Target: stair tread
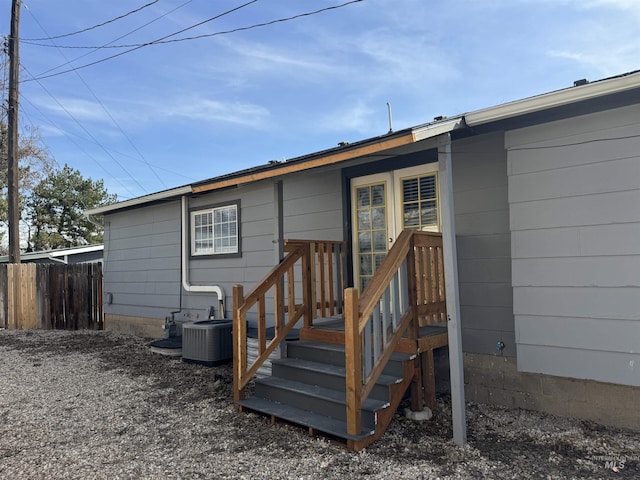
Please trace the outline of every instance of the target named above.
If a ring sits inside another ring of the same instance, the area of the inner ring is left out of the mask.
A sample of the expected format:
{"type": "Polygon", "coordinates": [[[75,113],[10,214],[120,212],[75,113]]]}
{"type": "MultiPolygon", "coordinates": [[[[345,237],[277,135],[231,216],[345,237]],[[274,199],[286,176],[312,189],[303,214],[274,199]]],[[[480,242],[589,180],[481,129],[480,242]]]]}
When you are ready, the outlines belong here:
{"type": "Polygon", "coordinates": [[[347,433],[347,426],[346,422],[302,409],[270,400],[257,397],[252,397],[237,402],[242,406],[261,413],[274,416],[294,423],[315,429],[321,432],[341,438],[349,440],[359,441],[373,434],[375,431],[363,429],[361,435],[351,435],[347,433]]]}
{"type": "MultiPolygon", "coordinates": [[[[294,366],[301,369],[344,377],[346,376],[346,367],[336,365],[295,358],[280,358],[272,361],[272,364],[276,364],[294,366]]],[[[386,385],[392,385],[402,380],[403,379],[390,375],[381,374],[375,384],[386,385]]]]}
{"type": "MultiPolygon", "coordinates": [[[[305,340],[299,340],[294,343],[298,346],[306,346],[320,350],[330,351],[337,352],[344,352],[345,350],[344,345],[322,342],[317,342],[305,340]]],[[[395,352],[391,354],[390,360],[399,361],[405,361],[411,359],[413,356],[408,354],[395,352]]]]}
{"type": "MultiPolygon", "coordinates": [[[[307,395],[316,397],[346,405],[346,396],[345,392],[315,385],[307,384],[278,377],[273,376],[255,380],[257,385],[259,383],[272,386],[282,389],[293,391],[307,395]]],[[[368,411],[374,412],[377,410],[387,407],[390,403],[372,398],[369,398],[363,402],[362,409],[368,411]]]]}

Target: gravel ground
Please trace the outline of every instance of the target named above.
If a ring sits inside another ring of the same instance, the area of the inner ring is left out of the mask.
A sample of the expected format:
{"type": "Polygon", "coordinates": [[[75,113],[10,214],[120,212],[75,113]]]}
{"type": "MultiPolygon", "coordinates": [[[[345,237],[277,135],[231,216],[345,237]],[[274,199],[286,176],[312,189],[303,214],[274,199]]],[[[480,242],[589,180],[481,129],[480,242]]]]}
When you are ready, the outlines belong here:
{"type": "Polygon", "coordinates": [[[426,422],[411,422],[398,413],[382,440],[356,454],[325,438],[311,438],[300,428],[285,424],[271,425],[266,417],[236,412],[232,405],[232,374],[231,365],[209,368],[154,354],[147,349],[144,339],[104,332],[0,331],[0,479],[198,479],[205,478],[288,479],[351,478],[392,479],[447,478],[454,479],[487,478],[505,479],[640,478],[640,434],[612,429],[581,421],[569,420],[527,411],[472,404],[467,405],[469,444],[460,449],[452,441],[449,398],[441,398],[434,419],[426,422]],[[606,462],[616,462],[619,472],[605,467],[606,462]]]}

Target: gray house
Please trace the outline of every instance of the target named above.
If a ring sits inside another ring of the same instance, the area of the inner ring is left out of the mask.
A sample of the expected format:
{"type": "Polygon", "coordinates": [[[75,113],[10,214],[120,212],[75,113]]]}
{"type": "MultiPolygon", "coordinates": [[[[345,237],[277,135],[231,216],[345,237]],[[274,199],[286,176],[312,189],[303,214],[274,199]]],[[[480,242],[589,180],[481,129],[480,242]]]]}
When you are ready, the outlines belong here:
{"type": "MultiPolygon", "coordinates": [[[[235,318],[237,404],[300,423],[277,393],[266,393],[259,399],[244,398],[243,386],[255,371],[246,358],[246,322],[259,328],[259,357],[278,349],[264,329],[274,325],[276,341],[298,326],[302,343],[321,340],[345,345],[347,412],[364,411],[346,415],[346,439],[355,449],[368,443],[363,439],[386,414],[379,409],[367,418],[365,407],[380,381],[389,376],[389,349],[422,357],[411,369],[399,374],[403,388],[423,384],[412,390],[416,410],[421,408],[422,393],[433,402],[433,352],[449,341],[454,412],[467,400],[533,409],[640,429],[640,198],[640,72],[634,72],[456,116],[278,163],[273,163],[92,210],[88,215],[104,215],[105,235],[104,264],[105,328],[160,338],[165,317],[173,311],[193,320],[207,318],[212,306],[216,317],[235,318]],[[418,260],[418,250],[438,252],[429,260],[418,260]],[[353,360],[352,346],[363,360],[353,360]],[[464,365],[464,395],[460,390],[464,365]],[[423,328],[442,329],[424,333],[423,328]]],[[[334,433],[340,428],[310,419],[309,428],[334,433]]]]}

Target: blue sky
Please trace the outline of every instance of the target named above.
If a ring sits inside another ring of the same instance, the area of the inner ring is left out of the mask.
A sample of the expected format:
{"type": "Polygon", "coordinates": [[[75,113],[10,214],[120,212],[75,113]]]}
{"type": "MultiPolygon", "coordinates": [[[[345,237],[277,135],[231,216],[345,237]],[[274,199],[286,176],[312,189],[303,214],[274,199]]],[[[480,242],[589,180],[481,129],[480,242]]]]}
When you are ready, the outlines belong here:
{"type": "MultiPolygon", "coordinates": [[[[87,177],[103,179],[109,191],[123,200],[277,160],[282,160],[388,132],[387,101],[392,105],[394,130],[425,123],[440,115],[450,116],[566,87],[581,78],[595,80],[640,68],[640,0],[363,0],[340,8],[273,25],[199,39],[144,47],[110,60],[56,76],[32,80],[90,63],[127,50],[122,48],[91,50],[46,47],[27,43],[31,39],[62,35],[97,25],[148,3],[153,4],[124,18],[80,34],[32,43],[75,47],[145,43],[168,35],[245,4],[248,0],[152,0],[88,2],[84,0],[24,0],[21,15],[21,124],[37,125],[47,148],[60,165],[67,163],[87,177]]],[[[225,16],[171,38],[210,34],[258,24],[345,3],[348,0],[258,0],[225,16]]],[[[8,35],[11,0],[0,0],[1,34],[8,35]]]]}

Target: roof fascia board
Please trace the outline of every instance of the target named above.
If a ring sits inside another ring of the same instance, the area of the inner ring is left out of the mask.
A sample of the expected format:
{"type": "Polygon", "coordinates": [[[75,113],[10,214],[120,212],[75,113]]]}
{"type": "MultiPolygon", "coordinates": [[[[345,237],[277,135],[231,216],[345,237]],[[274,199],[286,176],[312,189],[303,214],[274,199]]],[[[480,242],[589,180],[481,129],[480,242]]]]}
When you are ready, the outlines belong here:
{"type": "Polygon", "coordinates": [[[577,87],[573,87],[528,98],[468,113],[464,117],[467,125],[471,127],[556,107],[636,88],[640,87],[640,73],[637,73],[608,80],[604,80],[577,87]]]}
{"type": "Polygon", "coordinates": [[[407,133],[389,138],[365,145],[350,149],[316,157],[305,161],[297,162],[285,163],[270,169],[230,178],[199,185],[193,187],[193,193],[200,193],[257,181],[303,171],[318,167],[330,165],[365,156],[381,152],[390,149],[410,144],[415,142],[414,136],[412,131],[408,131],[407,133]]]}
{"type": "Polygon", "coordinates": [[[104,251],[104,244],[97,244],[83,247],[66,249],[56,250],[50,251],[49,254],[54,257],[66,256],[70,255],[71,256],[85,253],[89,253],[99,251],[104,251]]]}
{"type": "Polygon", "coordinates": [[[85,211],[85,215],[90,216],[99,215],[110,212],[153,202],[169,199],[191,193],[193,188],[189,185],[148,195],[117,203],[85,211]]]}
{"type": "Polygon", "coordinates": [[[437,136],[448,133],[465,126],[465,120],[463,116],[459,116],[451,119],[413,128],[414,141],[416,142],[437,137],[437,136]]]}

